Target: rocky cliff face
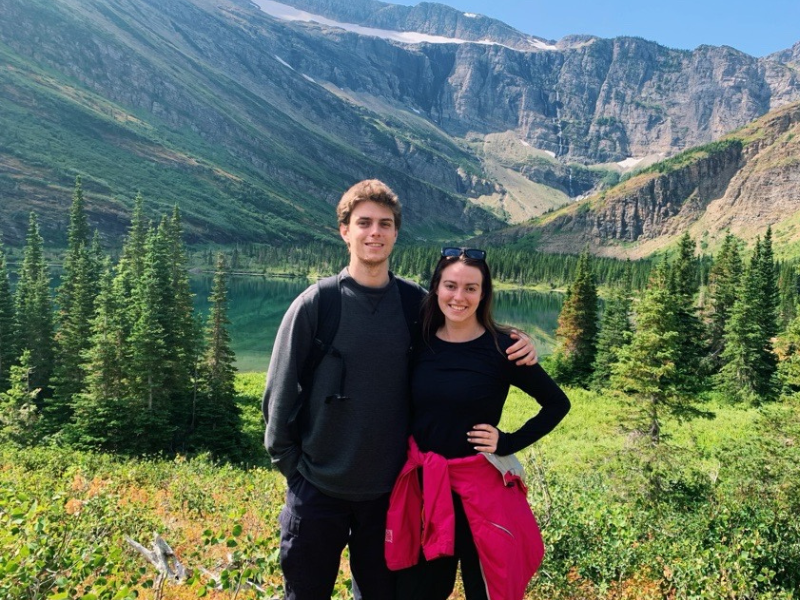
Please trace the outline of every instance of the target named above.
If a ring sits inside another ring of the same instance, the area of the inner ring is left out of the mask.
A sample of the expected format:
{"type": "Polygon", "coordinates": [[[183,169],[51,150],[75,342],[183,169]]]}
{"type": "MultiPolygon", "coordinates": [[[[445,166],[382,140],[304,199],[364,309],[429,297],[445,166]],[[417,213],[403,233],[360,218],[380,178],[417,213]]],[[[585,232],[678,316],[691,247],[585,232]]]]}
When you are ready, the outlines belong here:
{"type": "Polygon", "coordinates": [[[541,249],[552,251],[570,251],[589,243],[599,254],[635,257],[644,256],[669,244],[687,230],[712,249],[729,231],[749,241],[772,225],[777,240],[786,247],[799,242],[800,233],[794,224],[800,214],[800,103],[794,103],[773,112],[718,142],[695,149],[633,177],[608,191],[562,210],[532,226],[520,227],[492,239],[506,244],[533,234],[541,249]]]}
{"type": "MultiPolygon", "coordinates": [[[[511,33],[490,19],[466,17],[463,13],[436,4],[422,3],[412,8],[365,1],[343,8],[343,4],[329,0],[287,0],[288,4],[335,19],[391,29],[423,31],[452,38],[494,40],[498,45],[468,44],[421,44],[387,52],[378,42],[368,43],[371,59],[379,71],[362,72],[356,77],[337,77],[331,65],[318,64],[318,75],[339,85],[393,98],[419,109],[447,131],[459,137],[469,131],[488,132],[513,130],[534,146],[567,160],[597,163],[662,152],[669,154],[716,139],[779,106],[800,99],[800,76],[787,63],[793,58],[790,50],[760,60],[728,47],[703,46],[691,52],[666,48],[639,38],[566,38],[550,50],[531,46],[532,37],[516,32],[517,42],[509,43],[511,33]]],[[[365,42],[343,36],[341,43],[361,46],[365,42]]]]}

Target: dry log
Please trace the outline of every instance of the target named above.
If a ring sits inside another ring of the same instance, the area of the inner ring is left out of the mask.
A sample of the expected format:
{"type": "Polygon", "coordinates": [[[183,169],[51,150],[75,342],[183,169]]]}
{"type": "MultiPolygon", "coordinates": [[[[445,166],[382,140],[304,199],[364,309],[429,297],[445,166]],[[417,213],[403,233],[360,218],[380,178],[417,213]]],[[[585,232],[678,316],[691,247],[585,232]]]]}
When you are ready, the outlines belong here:
{"type": "Polygon", "coordinates": [[[153,549],[149,550],[134,540],[126,536],[125,539],[129,545],[137,551],[159,571],[157,585],[167,580],[173,583],[182,583],[188,579],[191,575],[191,571],[185,568],[167,542],[158,534],[158,533],[154,534],[153,549]]]}

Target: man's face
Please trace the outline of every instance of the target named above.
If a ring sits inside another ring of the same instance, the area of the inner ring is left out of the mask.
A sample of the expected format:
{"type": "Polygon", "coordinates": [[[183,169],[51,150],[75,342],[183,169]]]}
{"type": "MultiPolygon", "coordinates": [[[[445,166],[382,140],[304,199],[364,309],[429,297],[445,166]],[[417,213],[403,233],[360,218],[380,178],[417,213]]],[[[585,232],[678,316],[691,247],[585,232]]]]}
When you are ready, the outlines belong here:
{"type": "Polygon", "coordinates": [[[369,266],[378,265],[387,261],[397,239],[398,231],[395,226],[394,215],[389,207],[369,201],[364,201],[357,204],[351,214],[349,224],[340,224],[340,234],[349,247],[351,259],[369,266]]]}

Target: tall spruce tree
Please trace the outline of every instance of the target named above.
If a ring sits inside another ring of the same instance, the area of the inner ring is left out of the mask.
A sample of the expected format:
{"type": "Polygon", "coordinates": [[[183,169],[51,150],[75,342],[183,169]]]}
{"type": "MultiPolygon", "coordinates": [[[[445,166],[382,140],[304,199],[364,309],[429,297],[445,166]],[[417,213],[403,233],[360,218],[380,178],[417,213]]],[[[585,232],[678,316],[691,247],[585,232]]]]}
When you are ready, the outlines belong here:
{"type": "Polygon", "coordinates": [[[121,299],[116,296],[113,271],[110,259],[106,259],[99,284],[95,315],[91,324],[91,335],[89,347],[83,354],[82,370],[85,378],[85,390],[75,396],[73,422],[68,428],[68,439],[77,446],[117,452],[131,452],[135,450],[135,440],[131,439],[129,424],[132,415],[131,411],[137,408],[129,392],[126,379],[126,366],[130,363],[127,343],[120,318],[121,299]]]}
{"type": "Polygon", "coordinates": [[[669,269],[666,263],[662,263],[653,274],[651,281],[635,311],[635,329],[630,344],[620,350],[619,359],[613,368],[612,386],[635,398],[637,404],[635,414],[636,429],[649,437],[652,443],[658,444],[660,440],[661,422],[664,412],[679,411],[684,405],[685,395],[683,391],[678,365],[682,359],[678,327],[679,312],[674,292],[671,288],[669,269]]]}
{"type": "Polygon", "coordinates": [[[17,328],[18,350],[30,352],[31,380],[31,387],[41,389],[40,399],[49,397],[48,389],[52,372],[54,349],[53,309],[50,288],[50,279],[43,252],[43,239],[40,235],[37,216],[31,212],[23,257],[23,261],[15,296],[17,328]]]}
{"type": "Polygon", "coordinates": [[[771,398],[773,394],[772,380],[776,364],[771,337],[767,337],[763,309],[765,285],[765,263],[771,261],[771,247],[767,248],[768,261],[763,256],[765,249],[761,240],[757,239],[752,257],[744,276],[739,295],[731,310],[730,317],[726,325],[723,339],[724,349],[720,356],[722,364],[719,372],[715,377],[715,387],[732,401],[758,404],[771,398]]]}
{"type": "Polygon", "coordinates": [[[135,310],[133,306],[133,291],[141,278],[144,271],[145,251],[149,228],[149,222],[144,215],[143,206],[143,199],[140,193],[135,197],[131,222],[117,267],[114,282],[116,296],[121,302],[119,309],[120,319],[125,339],[130,336],[136,316],[135,310]]]}
{"type": "Polygon", "coordinates": [[[46,409],[44,419],[50,431],[54,432],[64,427],[71,419],[73,397],[84,388],[84,373],[81,367],[83,354],[89,348],[95,299],[98,293],[98,266],[94,263],[97,259],[90,246],[88,223],[85,212],[85,203],[80,175],[75,182],[68,232],[68,243],[61,282],[56,295],[58,326],[55,338],[56,344],[56,364],[53,377],[54,397],[46,409]]]}
{"type": "Polygon", "coordinates": [[[670,267],[670,285],[676,304],[677,317],[675,323],[683,359],[676,366],[676,373],[685,392],[694,393],[700,390],[707,381],[701,368],[707,353],[705,345],[706,331],[700,319],[695,297],[700,287],[699,262],[695,253],[695,242],[687,232],[681,237],[677,254],[670,267]]]}
{"type": "Polygon", "coordinates": [[[707,317],[709,322],[708,331],[711,368],[714,372],[719,369],[720,357],[724,349],[724,332],[733,306],[739,294],[744,268],[739,248],[739,239],[729,232],[724,239],[715,259],[709,275],[709,312],[707,317]]]}
{"type": "Polygon", "coordinates": [[[679,366],[683,359],[678,320],[679,316],[678,301],[669,265],[662,263],[655,270],[641,300],[636,307],[634,319],[636,326],[630,344],[620,348],[618,361],[612,367],[611,387],[625,394],[630,408],[625,422],[640,443],[636,445],[639,459],[651,494],[656,498],[664,488],[664,468],[669,459],[669,453],[662,448],[664,417],[670,414],[683,415],[692,412],[690,397],[686,394],[682,375],[679,366]]]}
{"type": "Polygon", "coordinates": [[[779,302],[778,275],[772,244],[772,232],[769,226],[761,242],[756,277],[758,292],[758,323],[765,340],[772,340],[778,333],[777,314],[779,302]]]}
{"type": "Polygon", "coordinates": [[[209,301],[211,306],[206,329],[206,349],[203,356],[201,371],[201,382],[193,425],[193,447],[207,449],[216,456],[234,460],[241,459],[241,423],[239,407],[236,403],[234,353],[231,347],[228,330],[227,303],[227,274],[223,255],[219,253],[217,258],[215,275],[209,301]]]}
{"type": "Polygon", "coordinates": [[[131,312],[132,324],[129,340],[129,362],[127,366],[127,382],[132,408],[131,430],[134,435],[134,444],[131,450],[137,452],[154,452],[172,448],[174,429],[172,422],[171,392],[167,383],[172,364],[163,324],[166,318],[163,296],[167,272],[167,257],[157,231],[151,230],[147,238],[143,272],[132,292],[131,312]]]}
{"type": "Polygon", "coordinates": [[[0,391],[8,390],[11,366],[18,357],[15,321],[14,300],[11,290],[4,249],[0,240],[0,391]]]}
{"type": "Polygon", "coordinates": [[[166,383],[170,390],[171,420],[175,430],[174,450],[184,447],[191,428],[191,417],[193,397],[193,378],[200,358],[201,332],[194,318],[193,296],[188,277],[187,262],[180,213],[176,205],[171,216],[163,218],[158,231],[158,243],[162,245],[165,256],[166,271],[162,297],[164,319],[161,323],[165,333],[164,341],[170,352],[170,361],[165,371],[166,383]]]}
{"type": "Polygon", "coordinates": [[[620,351],[630,343],[632,334],[631,316],[632,304],[630,285],[630,279],[628,276],[621,284],[613,288],[606,303],[600,323],[595,361],[593,366],[592,385],[595,389],[603,389],[607,386],[613,373],[611,368],[619,359],[620,351]]]}
{"type": "Polygon", "coordinates": [[[592,374],[592,369],[596,354],[597,336],[597,319],[598,301],[596,281],[592,268],[589,252],[586,248],[579,258],[573,282],[568,288],[559,318],[555,335],[557,342],[553,355],[553,375],[559,382],[575,385],[587,386],[592,374]]]}

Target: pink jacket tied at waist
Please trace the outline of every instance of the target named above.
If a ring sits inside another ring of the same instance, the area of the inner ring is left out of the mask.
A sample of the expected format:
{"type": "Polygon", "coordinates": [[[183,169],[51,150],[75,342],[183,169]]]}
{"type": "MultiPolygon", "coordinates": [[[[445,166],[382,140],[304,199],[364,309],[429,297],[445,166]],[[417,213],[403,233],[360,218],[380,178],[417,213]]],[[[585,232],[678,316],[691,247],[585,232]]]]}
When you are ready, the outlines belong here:
{"type": "Polygon", "coordinates": [[[503,475],[482,455],[449,460],[435,453],[420,451],[414,439],[410,437],[408,457],[391,494],[385,541],[385,553],[388,567],[392,570],[407,568],[418,563],[420,548],[427,560],[453,555],[455,522],[451,489],[460,496],[476,546],[490,600],[522,600],[528,583],[541,563],[544,551],[541,535],[534,516],[527,502],[527,488],[518,476],[503,475]],[[422,467],[422,490],[416,471],[422,467]]]}

